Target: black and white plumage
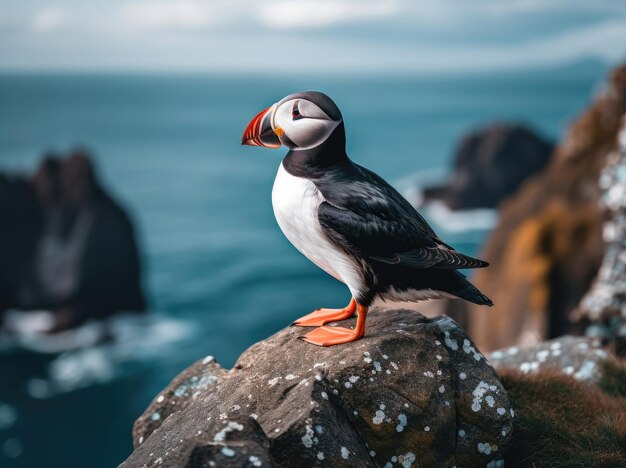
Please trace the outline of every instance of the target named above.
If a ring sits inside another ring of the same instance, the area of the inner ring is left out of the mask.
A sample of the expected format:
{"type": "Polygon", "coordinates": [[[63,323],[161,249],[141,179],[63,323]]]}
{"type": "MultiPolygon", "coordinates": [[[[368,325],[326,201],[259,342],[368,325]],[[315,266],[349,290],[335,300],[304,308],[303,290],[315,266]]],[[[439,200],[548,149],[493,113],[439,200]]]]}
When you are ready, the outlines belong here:
{"type": "Polygon", "coordinates": [[[491,301],[468,281],[457,269],[486,267],[486,262],[461,254],[442,241],[415,208],[396,190],[376,174],[350,160],[345,151],[345,129],[340,111],[330,98],[319,92],[304,92],[290,95],[259,114],[250,124],[243,138],[245,144],[274,147],[287,146],[289,151],[280,165],[273,189],[272,199],[275,216],[284,234],[297,249],[318,266],[347,285],[358,305],[369,306],[376,297],[393,300],[412,301],[443,297],[458,297],[477,304],[492,305],[491,301]]]}

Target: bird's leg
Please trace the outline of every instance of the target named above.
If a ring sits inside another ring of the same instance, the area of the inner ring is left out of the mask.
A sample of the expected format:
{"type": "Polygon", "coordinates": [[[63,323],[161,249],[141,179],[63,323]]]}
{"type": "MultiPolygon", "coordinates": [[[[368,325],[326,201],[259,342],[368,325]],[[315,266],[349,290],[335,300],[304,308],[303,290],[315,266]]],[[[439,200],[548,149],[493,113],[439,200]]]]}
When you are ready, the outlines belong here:
{"type": "Polygon", "coordinates": [[[334,321],[339,321],[347,319],[353,316],[357,308],[356,300],[352,298],[349,304],[342,309],[326,309],[322,308],[315,311],[296,320],[292,325],[301,326],[321,326],[334,321]]]}
{"type": "Polygon", "coordinates": [[[368,308],[357,303],[357,322],[355,328],[351,329],[339,327],[333,327],[323,326],[312,331],[302,337],[302,339],[310,343],[322,346],[331,346],[346,343],[357,340],[364,336],[365,330],[365,324],[368,308]]]}

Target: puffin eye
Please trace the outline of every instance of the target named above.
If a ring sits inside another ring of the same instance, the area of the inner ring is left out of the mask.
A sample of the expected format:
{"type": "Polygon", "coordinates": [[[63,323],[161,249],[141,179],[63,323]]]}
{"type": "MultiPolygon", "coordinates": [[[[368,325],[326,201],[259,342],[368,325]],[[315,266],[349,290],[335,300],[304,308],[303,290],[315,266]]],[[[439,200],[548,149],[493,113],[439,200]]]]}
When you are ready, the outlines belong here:
{"type": "Polygon", "coordinates": [[[292,118],[294,121],[303,118],[303,117],[300,113],[298,106],[298,102],[297,100],[294,104],[292,111],[292,118]]]}

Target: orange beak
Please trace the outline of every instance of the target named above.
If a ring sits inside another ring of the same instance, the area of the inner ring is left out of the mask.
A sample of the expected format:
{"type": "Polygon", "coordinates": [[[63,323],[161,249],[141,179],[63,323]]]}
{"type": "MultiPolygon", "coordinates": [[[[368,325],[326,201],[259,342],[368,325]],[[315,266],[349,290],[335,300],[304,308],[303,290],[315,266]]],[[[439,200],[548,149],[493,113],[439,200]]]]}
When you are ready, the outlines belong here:
{"type": "Polygon", "coordinates": [[[271,121],[275,107],[274,105],[257,114],[248,125],[242,137],[242,145],[259,146],[270,148],[279,148],[281,143],[278,137],[272,128],[271,121]]]}

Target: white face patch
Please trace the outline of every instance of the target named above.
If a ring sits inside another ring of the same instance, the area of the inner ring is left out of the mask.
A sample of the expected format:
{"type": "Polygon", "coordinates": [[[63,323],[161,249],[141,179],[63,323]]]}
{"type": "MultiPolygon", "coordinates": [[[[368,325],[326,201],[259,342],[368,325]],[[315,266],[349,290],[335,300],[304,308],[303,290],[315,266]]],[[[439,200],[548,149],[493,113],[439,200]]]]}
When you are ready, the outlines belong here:
{"type": "Polygon", "coordinates": [[[309,149],[320,145],[328,138],[340,122],[334,121],[321,109],[315,104],[305,99],[292,99],[281,104],[277,108],[274,113],[272,124],[274,131],[279,127],[284,131],[284,135],[294,144],[289,143],[286,139],[279,137],[284,145],[294,150],[309,149]]]}

